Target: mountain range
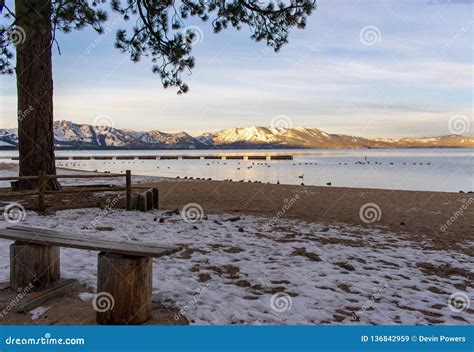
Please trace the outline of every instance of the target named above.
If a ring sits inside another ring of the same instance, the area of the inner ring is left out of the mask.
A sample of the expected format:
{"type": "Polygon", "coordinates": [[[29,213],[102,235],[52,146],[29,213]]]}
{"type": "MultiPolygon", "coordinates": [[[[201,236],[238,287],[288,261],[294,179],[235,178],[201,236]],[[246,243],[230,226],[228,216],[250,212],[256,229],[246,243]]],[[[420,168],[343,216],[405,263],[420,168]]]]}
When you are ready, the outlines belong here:
{"type": "MultiPolygon", "coordinates": [[[[294,128],[272,128],[255,126],[243,128],[236,128],[207,133],[194,137],[185,132],[167,133],[156,130],[144,132],[108,127],[101,127],[84,124],[79,124],[63,120],[54,122],[54,135],[56,148],[61,149],[201,149],[240,149],[273,148],[338,149],[400,148],[413,148],[430,147],[445,148],[449,147],[466,148],[474,148],[474,137],[455,135],[449,135],[434,137],[406,138],[367,138],[327,133],[315,128],[298,127],[294,128]]],[[[0,149],[17,149],[18,137],[16,129],[0,129],[0,149]]]]}

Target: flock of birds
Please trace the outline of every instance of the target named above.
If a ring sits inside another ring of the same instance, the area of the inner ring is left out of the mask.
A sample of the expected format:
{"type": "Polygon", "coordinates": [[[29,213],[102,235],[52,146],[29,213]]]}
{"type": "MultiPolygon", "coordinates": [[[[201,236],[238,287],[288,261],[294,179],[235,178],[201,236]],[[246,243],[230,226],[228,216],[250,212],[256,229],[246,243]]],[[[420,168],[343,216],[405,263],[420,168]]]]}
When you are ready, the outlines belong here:
{"type": "MultiPolygon", "coordinates": [[[[257,166],[269,168],[276,164],[267,162],[253,162],[249,165],[238,161],[236,170],[239,171],[243,169],[247,169],[249,170],[257,166]]],[[[70,167],[74,168],[87,167],[87,163],[71,162],[59,162],[56,164],[60,167],[70,167]]],[[[384,163],[377,161],[369,161],[366,156],[364,161],[357,161],[352,163],[356,165],[384,165],[384,163]]],[[[108,164],[112,165],[119,164],[135,164],[140,161],[104,161],[103,164],[108,164]]],[[[197,180],[213,180],[211,178],[184,176],[185,177],[176,176],[176,179],[197,180]]],[[[206,166],[219,165],[227,165],[228,161],[212,161],[206,163],[206,166]]],[[[294,166],[313,165],[318,165],[317,162],[296,162],[291,164],[294,166]]],[[[302,174],[297,176],[301,181],[300,185],[304,185],[304,174],[302,174]]],[[[431,165],[430,162],[423,163],[413,162],[412,165],[431,165]]],[[[348,165],[348,162],[338,162],[338,165],[348,165]]],[[[254,181],[248,180],[249,183],[262,183],[262,181],[254,181]]],[[[332,182],[326,182],[325,186],[332,186],[332,182]]],[[[385,165],[395,165],[395,162],[389,162],[385,165]]],[[[411,163],[403,162],[399,164],[407,165],[411,163]]],[[[244,178],[235,182],[245,182],[244,178]]],[[[102,172],[107,173],[111,173],[110,169],[102,172]]],[[[223,181],[233,181],[232,179],[228,178],[223,181]]],[[[166,166],[166,169],[171,169],[171,166],[166,166]]],[[[280,180],[277,180],[276,184],[280,184],[280,180]]],[[[141,164],[145,162],[145,160],[141,160],[141,164]]],[[[93,172],[99,172],[96,168],[93,172]]],[[[160,166],[156,166],[157,169],[160,169],[160,166]]],[[[270,181],[265,183],[270,184],[270,181]]]]}

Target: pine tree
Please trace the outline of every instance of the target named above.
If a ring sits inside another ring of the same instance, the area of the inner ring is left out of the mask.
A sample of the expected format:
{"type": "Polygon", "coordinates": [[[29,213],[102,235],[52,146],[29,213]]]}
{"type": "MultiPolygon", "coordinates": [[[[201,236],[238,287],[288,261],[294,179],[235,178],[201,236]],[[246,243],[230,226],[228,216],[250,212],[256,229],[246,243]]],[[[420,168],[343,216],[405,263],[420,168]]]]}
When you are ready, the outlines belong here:
{"type": "MultiPolygon", "coordinates": [[[[291,28],[304,28],[307,18],[315,8],[315,0],[262,1],[258,0],[113,0],[108,4],[103,0],[14,0],[14,8],[7,5],[4,0],[0,0],[0,12],[8,23],[0,25],[0,71],[3,75],[16,73],[18,101],[19,171],[20,176],[37,176],[41,170],[53,176],[56,172],[54,153],[52,51],[56,42],[55,35],[58,31],[66,33],[89,26],[99,33],[103,33],[107,20],[106,6],[110,6],[110,11],[134,23],[133,30],[118,29],[115,44],[120,51],[129,55],[132,61],[137,62],[143,56],[151,57],[153,63],[152,71],[160,77],[164,87],[176,87],[178,95],[187,92],[188,87],[182,78],[182,73],[191,70],[196,63],[191,54],[193,42],[196,38],[196,31],[186,29],[186,22],[193,17],[210,22],[216,33],[230,27],[239,29],[243,26],[249,27],[252,39],[265,42],[277,52],[288,40],[288,33],[291,28]],[[13,64],[16,50],[16,65],[13,64]]],[[[35,182],[19,182],[18,189],[28,189],[36,187],[35,182]]],[[[52,178],[47,185],[47,189],[60,189],[60,184],[52,178]]]]}

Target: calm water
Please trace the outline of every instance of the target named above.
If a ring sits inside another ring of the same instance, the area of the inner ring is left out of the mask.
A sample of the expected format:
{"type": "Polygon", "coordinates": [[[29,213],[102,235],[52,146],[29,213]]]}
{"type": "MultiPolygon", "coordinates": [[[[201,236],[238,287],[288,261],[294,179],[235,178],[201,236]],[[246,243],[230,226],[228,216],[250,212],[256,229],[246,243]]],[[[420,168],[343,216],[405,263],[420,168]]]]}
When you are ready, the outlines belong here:
{"type": "MultiPolygon", "coordinates": [[[[231,179],[235,181],[257,181],[286,184],[325,185],[329,182],[335,187],[349,187],[456,192],[462,190],[466,192],[474,190],[474,149],[394,149],[392,150],[288,150],[268,151],[268,153],[295,154],[294,160],[285,161],[245,160],[122,160],[58,161],[58,166],[87,170],[121,172],[126,169],[131,169],[133,174],[168,177],[176,177],[211,178],[215,180],[231,179]]],[[[267,154],[266,150],[246,151],[126,151],[58,151],[57,156],[124,155],[155,155],[172,154],[176,155],[237,154],[267,154]]],[[[0,161],[8,161],[8,157],[15,156],[17,152],[0,152],[0,161]]]]}

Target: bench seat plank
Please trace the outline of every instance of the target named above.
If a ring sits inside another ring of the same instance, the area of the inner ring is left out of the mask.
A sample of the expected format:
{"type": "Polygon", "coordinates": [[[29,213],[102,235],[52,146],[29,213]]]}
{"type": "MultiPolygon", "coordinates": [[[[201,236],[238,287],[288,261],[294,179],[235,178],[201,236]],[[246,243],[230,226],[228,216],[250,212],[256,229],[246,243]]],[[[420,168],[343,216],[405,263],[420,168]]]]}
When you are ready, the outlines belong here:
{"type": "Polygon", "coordinates": [[[165,246],[147,243],[136,243],[128,241],[118,241],[96,238],[98,237],[85,236],[80,234],[74,235],[70,233],[65,233],[45,229],[20,226],[13,226],[0,230],[0,238],[29,243],[52,246],[56,246],[97,251],[108,253],[114,253],[126,255],[145,257],[158,257],[175,253],[181,249],[181,247],[175,246],[165,246]]]}
{"type": "MultiPolygon", "coordinates": [[[[48,229],[23,226],[19,225],[11,226],[6,228],[10,229],[19,230],[52,237],[67,238],[73,240],[83,239],[85,241],[89,242],[93,242],[97,240],[104,242],[110,242],[111,245],[114,245],[118,243],[117,240],[102,238],[88,234],[78,233],[74,234],[66,231],[59,231],[48,229]]],[[[171,249],[175,248],[175,246],[170,246],[153,243],[135,243],[135,242],[120,240],[126,243],[136,245],[145,246],[148,248],[171,249]]]]}

